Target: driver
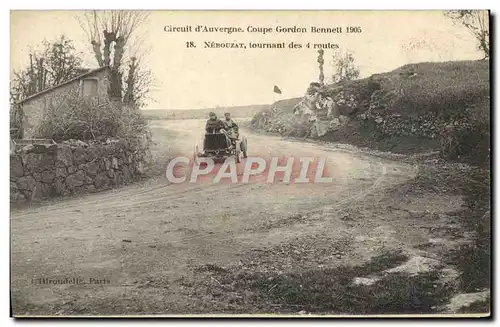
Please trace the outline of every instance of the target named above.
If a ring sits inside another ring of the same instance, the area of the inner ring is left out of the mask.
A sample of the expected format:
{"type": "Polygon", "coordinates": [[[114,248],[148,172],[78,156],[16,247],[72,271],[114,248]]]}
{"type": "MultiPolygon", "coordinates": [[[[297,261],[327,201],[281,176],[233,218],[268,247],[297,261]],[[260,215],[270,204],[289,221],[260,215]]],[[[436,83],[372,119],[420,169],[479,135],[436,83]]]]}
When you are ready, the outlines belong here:
{"type": "Polygon", "coordinates": [[[228,131],[229,136],[233,142],[238,139],[239,135],[238,125],[231,119],[230,114],[231,113],[227,112],[225,114],[225,120],[223,121],[226,131],[228,131]]]}
{"type": "Polygon", "coordinates": [[[218,119],[215,113],[210,111],[209,115],[209,119],[207,120],[205,128],[206,132],[211,133],[215,133],[220,132],[221,129],[224,130],[225,126],[222,120],[218,119]]]}

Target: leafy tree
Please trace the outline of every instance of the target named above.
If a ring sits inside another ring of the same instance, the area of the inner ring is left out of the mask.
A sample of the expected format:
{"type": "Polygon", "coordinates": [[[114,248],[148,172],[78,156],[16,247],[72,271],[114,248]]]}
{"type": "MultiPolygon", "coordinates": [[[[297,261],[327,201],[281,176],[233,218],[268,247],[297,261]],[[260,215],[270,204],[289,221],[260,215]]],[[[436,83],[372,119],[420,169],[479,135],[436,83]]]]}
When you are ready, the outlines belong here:
{"type": "Polygon", "coordinates": [[[29,56],[29,65],[27,68],[14,72],[11,82],[11,86],[10,95],[11,103],[15,103],[25,98],[77,76],[85,72],[81,65],[82,61],[75,50],[73,42],[64,35],[62,35],[54,41],[50,42],[46,40],[42,43],[42,49],[38,51],[30,51],[29,56]]]}
{"type": "Polygon", "coordinates": [[[351,52],[347,51],[343,51],[339,49],[335,49],[333,56],[333,63],[335,71],[332,77],[332,83],[338,83],[343,81],[357,79],[360,74],[359,68],[355,65],[355,61],[354,56],[351,52]]]}
{"type": "Polygon", "coordinates": [[[450,10],[445,12],[445,16],[449,18],[456,24],[460,24],[466,27],[471,35],[475,38],[478,43],[476,48],[484,53],[484,59],[488,59],[490,54],[490,44],[489,40],[490,36],[489,27],[489,15],[488,11],[484,10],[450,10]]]}
{"type": "Polygon", "coordinates": [[[145,105],[145,101],[148,97],[153,80],[153,76],[151,70],[143,68],[145,66],[141,64],[141,60],[135,56],[131,57],[128,69],[128,73],[127,78],[125,82],[125,92],[123,98],[123,102],[126,104],[137,107],[141,107],[145,105]]]}

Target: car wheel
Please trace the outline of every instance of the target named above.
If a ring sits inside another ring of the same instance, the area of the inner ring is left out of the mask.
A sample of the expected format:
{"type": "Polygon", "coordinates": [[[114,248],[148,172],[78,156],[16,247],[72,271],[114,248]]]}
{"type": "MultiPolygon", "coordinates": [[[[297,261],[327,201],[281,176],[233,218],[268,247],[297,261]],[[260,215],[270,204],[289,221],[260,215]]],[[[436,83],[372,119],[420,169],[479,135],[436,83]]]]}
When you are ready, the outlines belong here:
{"type": "Polygon", "coordinates": [[[240,163],[241,161],[241,152],[238,148],[238,150],[236,150],[236,163],[240,163]]]}
{"type": "Polygon", "coordinates": [[[198,156],[199,152],[199,148],[197,144],[194,147],[193,163],[196,165],[199,165],[199,158],[198,156]]]}
{"type": "Polygon", "coordinates": [[[246,138],[244,138],[241,143],[242,152],[243,154],[243,158],[247,158],[247,142],[246,138]]]}

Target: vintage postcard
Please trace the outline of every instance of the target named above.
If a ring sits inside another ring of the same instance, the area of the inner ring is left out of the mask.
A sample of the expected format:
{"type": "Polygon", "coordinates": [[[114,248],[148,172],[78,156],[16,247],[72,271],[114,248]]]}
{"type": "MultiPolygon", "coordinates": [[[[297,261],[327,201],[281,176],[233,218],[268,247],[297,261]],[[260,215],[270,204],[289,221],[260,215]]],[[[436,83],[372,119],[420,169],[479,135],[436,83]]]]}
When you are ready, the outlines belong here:
{"type": "Polygon", "coordinates": [[[11,10],[10,77],[10,247],[11,305],[13,317],[142,317],[147,316],[220,317],[415,316],[490,317],[490,302],[490,205],[490,13],[486,10],[408,11],[66,11],[62,10],[28,11],[11,10]]]}

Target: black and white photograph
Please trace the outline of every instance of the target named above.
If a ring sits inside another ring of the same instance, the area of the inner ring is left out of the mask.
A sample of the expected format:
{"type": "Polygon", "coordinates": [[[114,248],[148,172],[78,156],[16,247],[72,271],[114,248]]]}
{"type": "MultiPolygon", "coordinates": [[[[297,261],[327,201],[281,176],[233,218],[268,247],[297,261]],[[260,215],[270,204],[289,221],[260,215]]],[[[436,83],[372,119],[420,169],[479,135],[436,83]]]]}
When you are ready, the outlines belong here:
{"type": "Polygon", "coordinates": [[[418,317],[491,318],[492,163],[490,118],[492,110],[490,29],[493,21],[489,10],[81,10],[51,10],[10,10],[9,122],[10,126],[10,309],[13,318],[144,317],[244,317],[309,318],[418,317]]]}

